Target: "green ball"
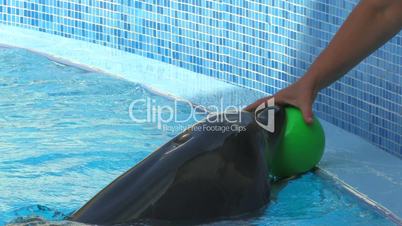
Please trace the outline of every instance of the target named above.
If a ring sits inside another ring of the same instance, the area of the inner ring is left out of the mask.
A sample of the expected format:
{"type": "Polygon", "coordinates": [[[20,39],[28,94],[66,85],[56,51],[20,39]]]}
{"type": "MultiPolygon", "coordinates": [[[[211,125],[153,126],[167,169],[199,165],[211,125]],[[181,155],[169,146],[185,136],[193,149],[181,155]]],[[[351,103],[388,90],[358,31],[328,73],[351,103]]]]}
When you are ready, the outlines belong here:
{"type": "Polygon", "coordinates": [[[323,129],[317,118],[314,119],[312,124],[305,124],[301,111],[293,107],[287,107],[285,110],[286,118],[283,136],[279,144],[278,148],[273,155],[272,168],[272,175],[279,177],[288,177],[306,172],[312,169],[321,159],[324,151],[325,141],[325,137],[323,129]]]}

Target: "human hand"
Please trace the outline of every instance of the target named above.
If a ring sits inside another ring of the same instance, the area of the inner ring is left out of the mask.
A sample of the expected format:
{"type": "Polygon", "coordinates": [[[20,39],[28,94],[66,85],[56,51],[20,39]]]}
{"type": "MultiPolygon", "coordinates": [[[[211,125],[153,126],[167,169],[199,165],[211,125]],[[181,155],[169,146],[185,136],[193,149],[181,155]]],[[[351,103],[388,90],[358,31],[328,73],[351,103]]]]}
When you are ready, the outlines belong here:
{"type": "Polygon", "coordinates": [[[258,106],[266,101],[271,98],[275,98],[275,104],[282,106],[291,105],[300,109],[302,113],[305,122],[309,124],[313,123],[313,117],[312,106],[315,99],[318,91],[314,87],[314,83],[307,78],[308,77],[303,77],[293,84],[286,88],[281,90],[274,95],[262,98],[251,104],[247,106],[244,110],[249,111],[254,111],[258,106]]]}

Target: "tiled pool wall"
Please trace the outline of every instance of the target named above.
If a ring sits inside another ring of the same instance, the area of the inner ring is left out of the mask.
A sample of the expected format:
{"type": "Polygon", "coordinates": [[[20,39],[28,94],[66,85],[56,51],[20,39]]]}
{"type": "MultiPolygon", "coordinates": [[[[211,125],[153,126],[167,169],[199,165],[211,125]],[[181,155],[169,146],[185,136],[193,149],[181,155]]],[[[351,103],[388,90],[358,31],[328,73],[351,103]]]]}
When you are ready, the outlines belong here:
{"type": "MultiPolygon", "coordinates": [[[[347,16],[359,0],[249,0],[92,0],[0,0],[0,22],[63,36],[97,43],[155,59],[236,84],[271,94],[287,86],[303,74],[314,59],[327,44],[347,16]]],[[[314,107],[317,115],[338,126],[361,136],[387,151],[401,157],[402,153],[402,32],[349,73],[342,79],[320,93],[314,107]]]]}

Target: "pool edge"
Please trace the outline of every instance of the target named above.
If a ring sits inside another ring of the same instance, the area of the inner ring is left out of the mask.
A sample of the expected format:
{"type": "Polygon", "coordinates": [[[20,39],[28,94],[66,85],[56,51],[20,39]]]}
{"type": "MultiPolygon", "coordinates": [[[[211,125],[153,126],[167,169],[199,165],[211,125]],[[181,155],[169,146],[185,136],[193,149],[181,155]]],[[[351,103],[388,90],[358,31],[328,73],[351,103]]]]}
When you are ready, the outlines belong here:
{"type": "MultiPolygon", "coordinates": [[[[49,47],[48,43],[58,39],[67,40],[69,44],[80,43],[78,46],[82,45],[84,41],[64,38],[36,31],[0,24],[0,33],[0,43],[7,43],[2,46],[23,48],[44,56],[52,60],[92,71],[104,73],[116,77],[125,79],[129,81],[139,83],[150,91],[169,98],[178,99],[187,99],[196,105],[201,101],[200,105],[215,99],[217,96],[226,94],[227,92],[231,95],[242,95],[244,89],[204,75],[194,76],[199,74],[186,70],[178,68],[174,73],[184,74],[201,78],[196,78],[206,85],[206,87],[201,87],[200,92],[205,91],[206,100],[202,100],[195,98],[190,92],[195,87],[187,89],[183,92],[173,90],[167,85],[160,87],[153,87],[151,82],[156,80],[154,80],[143,83],[141,79],[135,78],[125,77],[123,73],[130,73],[119,68],[116,73],[112,70],[108,70],[109,64],[105,63],[104,70],[99,67],[93,66],[97,63],[89,60],[83,62],[90,62],[89,64],[83,63],[79,63],[79,58],[68,59],[68,53],[70,50],[65,51],[64,54],[48,52],[52,47],[49,47]],[[33,38],[37,33],[44,37],[52,37],[37,43],[29,42],[22,39],[29,38],[33,38]],[[16,37],[20,34],[17,32],[23,32],[20,37],[14,39],[11,37],[16,37]],[[217,86],[208,86],[212,81],[217,86]],[[11,46],[8,42],[14,43],[11,46]],[[215,91],[219,95],[214,95],[215,91]],[[208,98],[209,94],[213,98],[208,98]]],[[[352,194],[361,194],[362,197],[367,197],[367,199],[361,199],[369,203],[374,203],[383,208],[386,212],[390,213],[397,218],[401,225],[402,208],[397,212],[391,210],[383,205],[380,200],[375,201],[367,195],[357,189],[358,185],[352,185],[351,182],[343,178],[330,167],[324,165],[319,168],[333,175],[334,179],[342,183],[356,193],[352,194]]],[[[120,53],[122,51],[106,47],[91,43],[85,43],[85,45],[97,46],[115,57],[123,54],[125,58],[130,53],[120,53]]],[[[240,100],[233,97],[235,102],[249,102],[263,95],[262,93],[257,93],[240,100]]],[[[335,161],[326,155],[323,159],[327,162],[335,161]]],[[[131,54],[133,58],[138,59],[142,57],[131,54]]],[[[156,60],[147,59],[152,65],[156,60]]],[[[169,65],[162,62],[156,62],[164,66],[169,65]]],[[[175,66],[171,65],[172,70],[176,70],[175,66]]],[[[323,125],[330,131],[330,127],[323,125]]],[[[345,136],[350,133],[345,131],[345,136]]],[[[116,66],[121,68],[121,65],[116,66]]],[[[155,75],[157,80],[158,75],[155,75]]]]}
{"type": "Polygon", "coordinates": [[[397,225],[401,225],[402,226],[402,219],[390,210],[379,203],[373,200],[369,197],[363,193],[362,193],[341,179],[336,175],[323,168],[317,167],[317,171],[315,173],[325,178],[328,178],[334,181],[339,184],[339,186],[347,192],[351,194],[359,200],[370,206],[372,208],[397,225]]]}

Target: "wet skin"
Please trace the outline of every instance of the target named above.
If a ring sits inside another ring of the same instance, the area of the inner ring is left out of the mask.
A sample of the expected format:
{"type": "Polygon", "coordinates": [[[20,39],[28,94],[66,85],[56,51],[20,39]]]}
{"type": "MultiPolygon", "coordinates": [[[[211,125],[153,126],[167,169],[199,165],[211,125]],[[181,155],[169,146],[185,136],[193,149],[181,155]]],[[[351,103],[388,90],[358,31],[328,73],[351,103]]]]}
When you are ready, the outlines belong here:
{"type": "Polygon", "coordinates": [[[155,151],[141,162],[116,179],[70,217],[70,220],[93,224],[118,224],[131,222],[141,219],[151,219],[175,221],[198,221],[207,220],[238,215],[259,209],[269,203],[270,189],[270,184],[267,179],[268,171],[266,156],[275,145],[281,134],[284,115],[282,109],[277,109],[275,115],[275,123],[276,129],[274,133],[267,132],[257,124],[255,118],[265,124],[269,118],[265,110],[255,116],[254,113],[244,112],[235,114],[215,115],[185,131],[155,151]],[[231,128],[228,132],[206,130],[207,127],[212,128],[231,128]]]}

